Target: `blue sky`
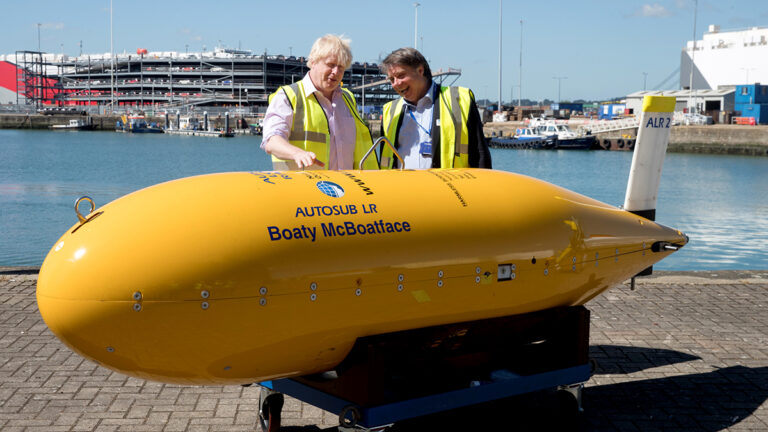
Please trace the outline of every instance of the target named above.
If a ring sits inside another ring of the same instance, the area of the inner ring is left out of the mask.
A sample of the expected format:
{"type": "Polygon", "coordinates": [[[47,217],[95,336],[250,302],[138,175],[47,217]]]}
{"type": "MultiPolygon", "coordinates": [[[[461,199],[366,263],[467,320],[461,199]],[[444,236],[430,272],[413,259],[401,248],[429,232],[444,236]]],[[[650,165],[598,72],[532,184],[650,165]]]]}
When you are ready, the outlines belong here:
{"type": "MultiPolygon", "coordinates": [[[[507,101],[519,95],[521,20],[522,25],[522,97],[533,99],[557,99],[559,81],[561,99],[607,99],[643,89],[644,79],[650,90],[679,68],[681,48],[693,37],[694,0],[632,1],[628,0],[536,1],[502,1],[502,98],[507,101]]],[[[115,52],[135,52],[137,48],[159,51],[211,50],[218,45],[276,54],[307,55],[314,39],[326,33],[344,34],[351,39],[355,62],[375,62],[396,48],[414,45],[414,0],[242,1],[181,1],[113,0],[114,40],[115,52]]],[[[434,69],[453,67],[463,69],[457,84],[472,88],[478,98],[498,99],[499,0],[418,0],[418,45],[434,69]]],[[[84,53],[109,53],[109,0],[30,1],[2,0],[0,54],[10,54],[17,50],[37,50],[39,22],[42,51],[78,55],[81,41],[84,53]]],[[[710,24],[720,25],[723,31],[768,26],[768,0],[698,0],[696,36],[699,40],[710,24]]],[[[675,88],[680,80],[676,76],[664,89],[675,88]]]]}

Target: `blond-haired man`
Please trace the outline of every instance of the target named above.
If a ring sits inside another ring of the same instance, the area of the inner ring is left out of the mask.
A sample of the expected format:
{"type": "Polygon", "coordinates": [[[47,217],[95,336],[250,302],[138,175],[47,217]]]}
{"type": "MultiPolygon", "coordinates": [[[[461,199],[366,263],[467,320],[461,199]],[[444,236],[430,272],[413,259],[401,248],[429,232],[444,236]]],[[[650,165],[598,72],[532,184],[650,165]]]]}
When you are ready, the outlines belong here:
{"type": "MultiPolygon", "coordinates": [[[[301,81],[281,87],[270,96],[270,101],[264,121],[262,148],[272,156],[274,170],[301,169],[356,169],[365,152],[373,145],[370,131],[358,114],[356,103],[352,93],[340,86],[344,72],[352,63],[352,55],[349,45],[350,41],[340,36],[328,34],[316,40],[312,47],[307,64],[310,70],[301,81]]],[[[368,157],[364,169],[377,169],[378,165],[375,157],[368,157]]]]}

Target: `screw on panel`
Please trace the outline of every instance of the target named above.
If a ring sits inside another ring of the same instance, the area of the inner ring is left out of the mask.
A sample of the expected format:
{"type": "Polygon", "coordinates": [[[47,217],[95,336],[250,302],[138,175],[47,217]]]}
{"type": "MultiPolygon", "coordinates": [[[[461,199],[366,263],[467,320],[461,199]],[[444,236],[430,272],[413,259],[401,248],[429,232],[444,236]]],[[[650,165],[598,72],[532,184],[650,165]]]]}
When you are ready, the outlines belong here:
{"type": "Polygon", "coordinates": [[[444,286],[443,285],[443,281],[441,280],[440,280],[437,282],[437,286],[440,287],[444,286]]]}
{"type": "Polygon", "coordinates": [[[398,284],[397,288],[399,292],[400,291],[403,291],[403,284],[398,284]]]}
{"type": "Polygon", "coordinates": [[[514,280],[516,277],[516,273],[512,273],[511,275],[511,279],[514,280]]]}
{"type": "Polygon", "coordinates": [[[572,271],[576,272],[574,271],[576,271],[576,267],[574,264],[572,267],[572,271]]]}
{"type": "Polygon", "coordinates": [[[516,270],[516,264],[511,264],[511,269],[512,271],[516,270]]]}
{"type": "Polygon", "coordinates": [[[481,273],[481,269],[478,265],[475,270],[477,274],[480,274],[481,273]]]}
{"type": "Polygon", "coordinates": [[[475,279],[475,281],[476,283],[480,283],[481,279],[480,276],[477,276],[475,279]]]}
{"type": "Polygon", "coordinates": [[[133,310],[137,312],[141,311],[142,307],[141,304],[137,303],[136,302],[133,306],[133,310]]]}
{"type": "Polygon", "coordinates": [[[133,293],[133,299],[136,301],[138,301],[142,299],[142,295],[140,291],[139,293],[138,291],[133,293]]]}
{"type": "Polygon", "coordinates": [[[201,308],[204,310],[208,309],[209,305],[208,302],[202,302],[201,304],[201,308]]]}
{"type": "Polygon", "coordinates": [[[107,352],[111,353],[115,351],[115,349],[113,347],[109,346],[107,347],[106,348],[107,352]]]}
{"type": "Polygon", "coordinates": [[[259,302],[261,306],[265,306],[267,302],[265,298],[261,298],[259,302]]]}
{"type": "Polygon", "coordinates": [[[314,293],[312,293],[310,297],[311,301],[315,301],[317,297],[318,296],[314,293]]]}
{"type": "Polygon", "coordinates": [[[402,282],[404,280],[404,276],[403,274],[399,274],[398,277],[398,281],[402,282]]]}
{"type": "Polygon", "coordinates": [[[438,271],[438,277],[442,278],[444,274],[442,270],[438,271]]]}
{"type": "Polygon", "coordinates": [[[573,263],[575,264],[577,259],[576,259],[575,255],[573,258],[572,256],[572,263],[573,263]]]}
{"type": "Polygon", "coordinates": [[[267,288],[265,287],[261,287],[259,291],[261,295],[266,295],[267,293],[267,288]]]}
{"type": "Polygon", "coordinates": [[[362,293],[361,289],[358,288],[355,292],[356,296],[360,296],[362,293]]]}
{"type": "Polygon", "coordinates": [[[207,290],[203,290],[202,292],[201,290],[201,296],[203,299],[207,299],[209,296],[209,292],[207,290]]]}
{"type": "Polygon", "coordinates": [[[310,284],[310,288],[313,292],[314,291],[317,289],[317,283],[313,282],[310,284]]]}
{"type": "Polygon", "coordinates": [[[545,268],[544,273],[545,276],[548,275],[548,269],[546,269],[545,268]]]}

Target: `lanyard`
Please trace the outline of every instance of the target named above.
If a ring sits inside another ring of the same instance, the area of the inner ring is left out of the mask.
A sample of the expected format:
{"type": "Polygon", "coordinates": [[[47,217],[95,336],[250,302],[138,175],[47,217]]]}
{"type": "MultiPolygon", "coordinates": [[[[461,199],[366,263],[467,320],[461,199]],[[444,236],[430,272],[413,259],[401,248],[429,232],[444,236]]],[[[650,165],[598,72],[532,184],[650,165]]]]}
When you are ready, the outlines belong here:
{"type": "Polygon", "coordinates": [[[431,137],[431,134],[432,126],[430,123],[430,127],[431,128],[427,129],[420,124],[416,119],[411,108],[408,108],[408,113],[410,116],[420,129],[422,129],[427,135],[431,137]]]}

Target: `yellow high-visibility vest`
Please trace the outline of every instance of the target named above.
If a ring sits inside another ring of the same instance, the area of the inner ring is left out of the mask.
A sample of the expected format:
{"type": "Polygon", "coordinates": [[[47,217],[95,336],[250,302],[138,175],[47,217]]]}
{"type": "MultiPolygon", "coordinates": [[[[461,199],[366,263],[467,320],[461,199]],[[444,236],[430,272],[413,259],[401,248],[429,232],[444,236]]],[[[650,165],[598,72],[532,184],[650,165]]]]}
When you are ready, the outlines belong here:
{"type": "MultiPolygon", "coordinates": [[[[325,168],[314,165],[303,169],[307,170],[314,169],[327,169],[330,158],[330,135],[327,116],[314,95],[306,95],[303,82],[299,81],[290,85],[282,86],[268,98],[270,102],[277,92],[284,91],[293,109],[293,118],[291,130],[288,139],[289,143],[304,150],[313,152],[318,158],[326,163],[325,168]]],[[[354,164],[353,169],[357,169],[360,161],[372,145],[372,139],[370,131],[358,114],[354,97],[349,90],[342,88],[342,96],[349,111],[355,120],[356,136],[353,158],[354,164]]],[[[299,169],[293,160],[280,159],[272,155],[273,169],[278,171],[299,169]]],[[[378,164],[374,154],[366,160],[363,169],[378,169],[378,164]]]]}
{"type": "MultiPolygon", "coordinates": [[[[440,87],[438,99],[435,103],[439,113],[440,141],[440,160],[442,168],[462,168],[469,167],[468,150],[468,130],[467,123],[472,99],[472,95],[469,89],[461,87],[440,87]]],[[[396,140],[400,118],[403,114],[404,98],[384,104],[382,118],[384,135],[397,147],[396,140]]],[[[381,157],[381,169],[390,169],[393,165],[393,154],[390,148],[385,146],[382,150],[381,157]]]]}

